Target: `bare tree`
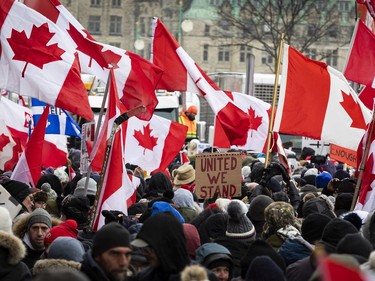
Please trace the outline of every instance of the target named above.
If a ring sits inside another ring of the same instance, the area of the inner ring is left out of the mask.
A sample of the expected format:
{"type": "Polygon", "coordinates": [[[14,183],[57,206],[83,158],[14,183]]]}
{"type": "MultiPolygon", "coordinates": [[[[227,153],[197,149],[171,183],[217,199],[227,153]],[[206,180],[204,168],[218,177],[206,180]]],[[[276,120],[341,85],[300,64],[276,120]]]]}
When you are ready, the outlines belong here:
{"type": "MultiPolygon", "coordinates": [[[[339,1],[325,0],[233,0],[224,2],[218,9],[218,13],[220,17],[215,36],[222,38],[221,45],[232,45],[247,46],[259,50],[264,51],[269,55],[273,57],[273,62],[277,62],[277,50],[279,45],[281,33],[284,33],[285,42],[303,53],[308,53],[309,49],[313,47],[317,50],[315,59],[320,60],[336,51],[341,47],[349,44],[354,24],[354,20],[348,22],[348,16],[355,17],[355,10],[354,3],[350,3],[345,1],[348,6],[344,15],[337,5],[339,1]],[[328,43],[337,49],[330,49],[330,52],[322,51],[328,43]]],[[[274,72],[275,68],[275,64],[269,65],[270,70],[274,72]]]]}

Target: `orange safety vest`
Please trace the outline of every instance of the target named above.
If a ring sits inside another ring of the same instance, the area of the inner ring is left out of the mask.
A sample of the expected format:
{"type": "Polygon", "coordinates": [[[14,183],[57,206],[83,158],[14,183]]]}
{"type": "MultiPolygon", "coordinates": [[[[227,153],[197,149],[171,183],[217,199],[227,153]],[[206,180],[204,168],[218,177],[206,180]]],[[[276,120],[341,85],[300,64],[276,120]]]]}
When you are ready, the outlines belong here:
{"type": "Polygon", "coordinates": [[[187,136],[186,134],[186,139],[192,139],[197,138],[197,125],[195,119],[194,121],[190,121],[188,117],[184,114],[186,113],[181,113],[181,114],[178,119],[178,122],[188,127],[187,136]]]}

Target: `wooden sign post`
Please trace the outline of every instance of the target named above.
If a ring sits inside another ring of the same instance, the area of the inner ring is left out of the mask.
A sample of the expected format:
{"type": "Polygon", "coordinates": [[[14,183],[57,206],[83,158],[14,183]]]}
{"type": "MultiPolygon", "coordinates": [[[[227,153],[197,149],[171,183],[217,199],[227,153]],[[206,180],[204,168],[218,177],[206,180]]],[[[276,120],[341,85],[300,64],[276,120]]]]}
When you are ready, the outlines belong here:
{"type": "Polygon", "coordinates": [[[202,153],[196,155],[195,166],[196,175],[195,182],[196,193],[199,199],[203,199],[212,198],[217,193],[219,197],[230,198],[238,196],[241,194],[241,184],[242,176],[241,178],[242,159],[240,153],[202,153]]]}

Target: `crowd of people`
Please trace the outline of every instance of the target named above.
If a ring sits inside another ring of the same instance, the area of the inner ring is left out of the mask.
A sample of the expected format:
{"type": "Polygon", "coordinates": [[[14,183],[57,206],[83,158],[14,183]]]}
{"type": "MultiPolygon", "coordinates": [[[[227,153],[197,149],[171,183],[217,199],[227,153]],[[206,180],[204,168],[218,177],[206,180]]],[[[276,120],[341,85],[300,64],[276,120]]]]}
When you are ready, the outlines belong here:
{"type": "MultiPolygon", "coordinates": [[[[93,173],[89,179],[78,173],[70,180],[66,167],[44,169],[36,187],[10,179],[12,172],[7,170],[0,175],[0,183],[11,196],[9,200],[17,201],[23,208],[18,214],[12,214],[5,206],[0,206],[0,280],[54,280],[87,281],[160,280],[203,281],[207,280],[234,281],[248,280],[283,281],[325,280],[329,270],[328,260],[343,269],[359,276],[357,280],[375,280],[375,212],[351,211],[356,181],[355,175],[343,165],[324,157],[324,161],[315,162],[312,155],[302,154],[297,166],[290,174],[277,160],[266,166],[261,155],[249,155],[243,153],[241,196],[234,198],[211,198],[203,200],[196,197],[195,186],[196,177],[194,159],[188,164],[172,163],[168,170],[145,177],[140,166],[127,165],[128,173],[140,178],[141,183],[137,190],[137,202],[130,206],[127,214],[114,210],[102,211],[106,224],[95,232],[90,228],[89,219],[98,190],[99,174],[93,173]]],[[[75,152],[72,166],[78,167],[79,159],[75,152]]]]}

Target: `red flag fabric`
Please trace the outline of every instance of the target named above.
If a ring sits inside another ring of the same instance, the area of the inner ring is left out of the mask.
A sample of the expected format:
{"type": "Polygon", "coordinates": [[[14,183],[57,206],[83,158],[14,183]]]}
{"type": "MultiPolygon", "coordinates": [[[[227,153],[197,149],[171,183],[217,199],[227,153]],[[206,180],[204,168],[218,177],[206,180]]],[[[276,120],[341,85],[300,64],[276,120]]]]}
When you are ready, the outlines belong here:
{"type": "Polygon", "coordinates": [[[364,281],[366,280],[359,269],[356,269],[344,264],[334,260],[333,259],[328,257],[321,261],[322,276],[321,280],[324,281],[334,281],[338,280],[345,281],[364,281]]]}
{"type": "Polygon", "coordinates": [[[121,130],[116,132],[113,141],[106,171],[104,178],[102,187],[100,191],[99,198],[94,221],[93,230],[96,231],[104,225],[104,216],[101,214],[103,210],[115,210],[120,211],[127,215],[128,203],[134,203],[131,199],[140,183],[140,179],[127,174],[127,172],[123,156],[122,137],[121,130]]]}
{"type": "Polygon", "coordinates": [[[157,171],[164,171],[177,155],[184,144],[187,130],[187,126],[169,120],[158,116],[154,115],[150,121],[144,121],[134,117],[129,119],[127,123],[123,124],[123,128],[126,133],[125,146],[125,158],[126,162],[139,166],[150,173],[157,171]]]}
{"type": "Polygon", "coordinates": [[[4,126],[0,131],[0,135],[4,134],[3,141],[4,149],[8,151],[8,149],[12,148],[12,155],[6,154],[4,152],[0,154],[0,158],[4,165],[2,169],[8,171],[12,170],[17,163],[20,155],[26,146],[28,138],[30,132],[31,134],[32,118],[32,113],[30,109],[19,105],[4,97],[0,98],[0,121],[4,126]],[[5,145],[6,140],[6,136],[8,136],[8,131],[10,135],[9,143],[5,145]],[[11,139],[14,141],[15,145],[12,145],[11,139]]]}
{"type": "Polygon", "coordinates": [[[291,47],[285,45],[284,50],[283,65],[278,107],[276,112],[274,128],[273,131],[288,134],[304,136],[320,140],[354,150],[356,150],[361,139],[365,131],[367,123],[371,121],[371,112],[365,107],[342,74],[324,63],[311,60],[306,57],[291,47]]]}
{"type": "Polygon", "coordinates": [[[48,167],[58,168],[66,164],[68,159],[67,154],[68,156],[67,143],[67,135],[45,134],[45,140],[43,145],[42,158],[42,166],[47,168],[48,167]]]}
{"type": "Polygon", "coordinates": [[[3,171],[11,171],[16,163],[17,163],[18,157],[18,153],[19,147],[18,149],[17,144],[14,139],[13,139],[11,134],[4,123],[0,121],[0,170],[3,171]]]}
{"type": "Polygon", "coordinates": [[[199,93],[205,98],[216,115],[216,122],[220,123],[225,133],[231,144],[236,145],[245,145],[247,136],[247,129],[249,125],[249,119],[246,113],[239,109],[232,101],[200,68],[177,42],[159,19],[154,18],[153,23],[152,56],[152,62],[164,70],[163,78],[156,88],[173,91],[179,90],[199,93]]]}
{"type": "Polygon", "coordinates": [[[370,127],[374,126],[373,121],[368,125],[368,129],[364,135],[358,147],[357,154],[357,167],[360,167],[361,162],[365,161],[361,184],[360,191],[357,202],[355,208],[357,210],[362,210],[370,212],[375,209],[375,192],[372,191],[375,186],[375,165],[375,132],[373,131],[371,135],[370,145],[369,149],[369,153],[367,159],[363,159],[366,145],[368,139],[370,127]]]}
{"type": "Polygon", "coordinates": [[[136,116],[143,120],[150,120],[158,101],[155,94],[155,88],[163,72],[160,68],[139,56],[126,50],[98,42],[91,36],[88,32],[58,0],[24,0],[24,3],[47,17],[58,25],[61,29],[65,30],[67,34],[74,42],[79,56],[82,72],[94,75],[106,84],[109,73],[109,65],[113,66],[116,79],[116,87],[121,100],[128,109],[134,108],[142,105],[146,106],[146,111],[136,116]]]}
{"type": "Polygon", "coordinates": [[[370,86],[365,86],[359,94],[359,98],[368,109],[373,110],[374,101],[375,95],[375,89],[370,86]]]}
{"type": "Polygon", "coordinates": [[[370,67],[375,65],[375,51],[374,47],[375,41],[375,36],[367,26],[360,20],[358,20],[354,31],[352,40],[349,51],[349,56],[343,73],[347,79],[361,84],[367,85],[371,85],[375,87],[374,81],[375,75],[375,67],[370,67]]]}
{"type": "Polygon", "coordinates": [[[190,161],[187,155],[184,151],[180,151],[179,153],[180,157],[180,161],[181,165],[190,163],[190,161]]]}
{"type": "Polygon", "coordinates": [[[49,104],[45,109],[33,131],[27,144],[25,149],[12,173],[11,179],[20,181],[30,185],[35,186],[41,175],[42,159],[42,152],[46,127],[47,123],[49,110],[49,104]]]}
{"type": "Polygon", "coordinates": [[[77,54],[70,40],[61,29],[48,19],[21,3],[13,0],[0,1],[0,39],[1,45],[0,68],[0,87],[24,95],[34,97],[49,104],[62,108],[90,120],[94,117],[88,101],[87,92],[81,78],[77,54]]]}

